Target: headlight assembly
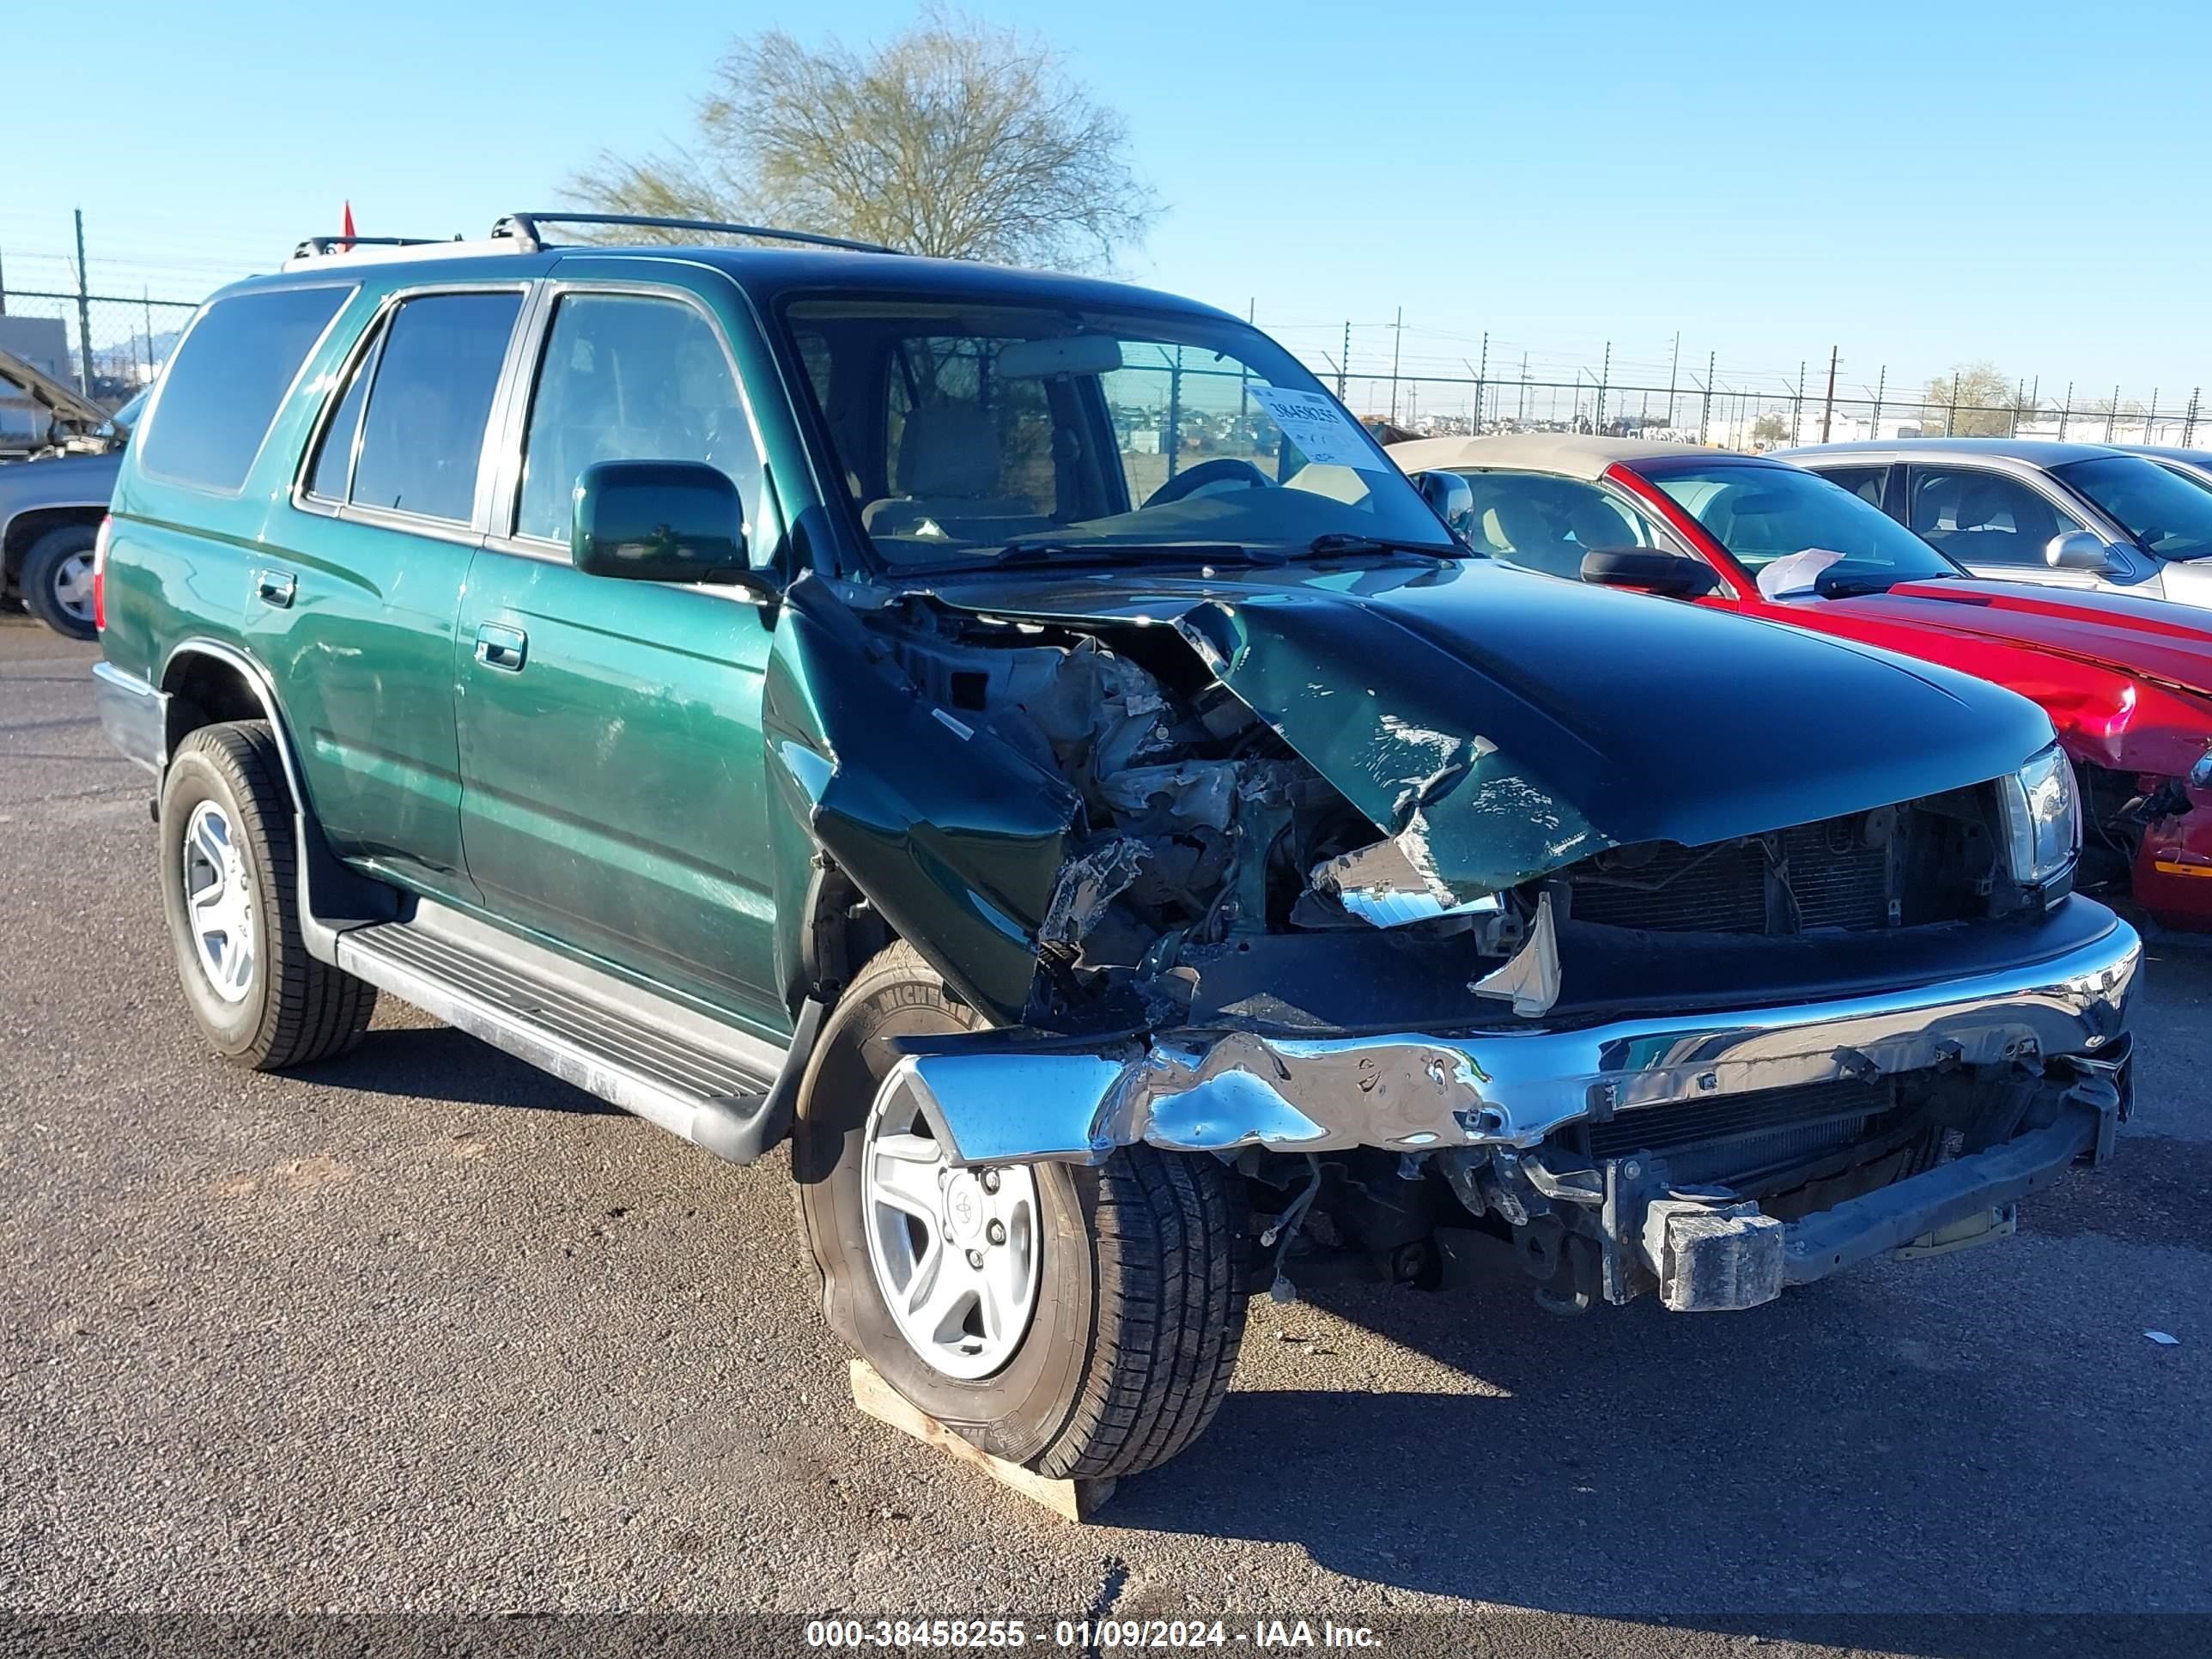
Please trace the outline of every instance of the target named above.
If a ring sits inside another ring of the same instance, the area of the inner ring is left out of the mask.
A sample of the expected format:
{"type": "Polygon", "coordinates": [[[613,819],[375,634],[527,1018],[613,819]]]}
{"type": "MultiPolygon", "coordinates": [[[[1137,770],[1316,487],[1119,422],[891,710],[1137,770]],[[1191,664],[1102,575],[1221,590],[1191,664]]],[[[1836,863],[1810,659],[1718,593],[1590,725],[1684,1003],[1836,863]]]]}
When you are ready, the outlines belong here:
{"type": "Polygon", "coordinates": [[[2081,826],[2072,766],[2065,754],[2055,744],[2029,759],[2016,775],[1998,785],[2011,875],[2022,884],[2041,887],[2065,873],[2075,860],[2081,841],[2081,826]]]}

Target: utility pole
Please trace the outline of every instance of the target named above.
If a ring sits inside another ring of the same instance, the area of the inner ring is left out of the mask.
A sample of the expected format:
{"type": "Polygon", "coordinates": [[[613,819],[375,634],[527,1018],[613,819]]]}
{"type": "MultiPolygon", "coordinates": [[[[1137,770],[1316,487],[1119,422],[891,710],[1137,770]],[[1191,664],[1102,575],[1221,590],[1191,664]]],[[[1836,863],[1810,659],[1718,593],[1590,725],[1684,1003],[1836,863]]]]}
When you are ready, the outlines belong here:
{"type": "Polygon", "coordinates": [[[1717,351],[1709,352],[1708,374],[1703,388],[1704,395],[1700,424],[1699,442],[1703,444],[1708,442],[1711,403],[1711,392],[1717,362],[1717,351]]]}
{"type": "Polygon", "coordinates": [[[1480,435],[1484,415],[1488,343],[1488,331],[1485,331],[1482,337],[1480,363],[1477,374],[1475,419],[1472,435],[1480,435]]]}
{"type": "Polygon", "coordinates": [[[1344,324],[1341,355],[1338,362],[1337,394],[1340,404],[1345,400],[1346,394],[1346,373],[1345,365],[1348,363],[1350,352],[1351,325],[1348,319],[1344,324]]]}
{"type": "Polygon", "coordinates": [[[2104,441],[2110,444],[2114,435],[2114,426],[2120,403],[2120,386],[2116,383],[2109,407],[2104,441]]]}
{"type": "Polygon", "coordinates": [[[82,216],[81,208],[75,210],[75,226],[78,283],[79,357],[79,388],[81,394],[88,398],[91,398],[91,344],[89,319],[88,274],[86,264],[82,216]]]}
{"type": "Polygon", "coordinates": [[[1516,420],[1516,424],[1525,425],[1528,386],[1528,355],[1524,351],[1522,367],[1518,415],[1516,420]]]}
{"type": "Polygon", "coordinates": [[[2074,383],[2069,381],[2064,401],[2062,405],[2058,435],[2059,441],[2063,441],[2066,437],[2068,425],[2070,416],[2071,398],[2074,383]]]}
{"type": "Polygon", "coordinates": [[[1957,416],[1960,384],[1960,372],[1954,368],[1953,386],[1951,394],[1945,436],[1949,437],[1957,436],[1957,416]]]}
{"type": "Polygon", "coordinates": [[[2150,402],[2147,409],[2144,422],[2144,434],[2142,441],[2147,444],[2155,441],[2151,434],[2154,422],[2159,389],[2154,386],[2150,402]]]}
{"type": "Polygon", "coordinates": [[[2182,444],[2183,448],[2191,447],[2194,428],[2197,417],[2201,388],[2192,387],[2185,420],[2182,444]]]}
{"type": "MultiPolygon", "coordinates": [[[[1248,384],[1249,380],[1249,368],[1240,365],[1239,378],[1239,420],[1242,423],[1249,416],[1248,384]]],[[[1248,299],[1248,324],[1256,325],[1256,297],[1248,299]]]]}
{"type": "Polygon", "coordinates": [[[1399,380],[1402,333],[1402,306],[1397,308],[1394,329],[1394,339],[1390,418],[1393,423],[1396,422],[1398,413],[1399,380]]]}
{"type": "Polygon", "coordinates": [[[1869,437],[1878,441],[1881,436],[1879,428],[1883,397],[1886,388],[1886,364],[1880,369],[1869,437]]]}
{"type": "Polygon", "coordinates": [[[1829,442],[1832,428],[1836,378],[1839,358],[1839,347],[1832,346],[1822,427],[1822,443],[1829,442]]]}
{"type": "Polygon", "coordinates": [[[1790,441],[1795,445],[1802,441],[1802,417],[1805,376],[1807,365],[1805,360],[1801,360],[1800,370],[1793,406],[1793,415],[1790,441]]]}
{"type": "Polygon", "coordinates": [[[1676,416],[1676,395],[1679,376],[1680,333],[1678,329],[1673,336],[1668,390],[1669,393],[1667,423],[1670,429],[1674,427],[1676,416]]]}
{"type": "Polygon", "coordinates": [[[1605,343],[1601,364],[1594,430],[1602,434],[1605,422],[1605,405],[1609,380],[1610,340],[1605,343]]]}

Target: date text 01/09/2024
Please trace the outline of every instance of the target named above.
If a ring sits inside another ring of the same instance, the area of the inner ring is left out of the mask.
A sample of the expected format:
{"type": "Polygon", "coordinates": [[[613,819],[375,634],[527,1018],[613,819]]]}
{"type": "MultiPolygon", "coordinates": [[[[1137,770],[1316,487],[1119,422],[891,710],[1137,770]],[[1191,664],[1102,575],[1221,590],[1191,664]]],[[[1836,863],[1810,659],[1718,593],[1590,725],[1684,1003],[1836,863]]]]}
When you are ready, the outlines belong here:
{"type": "Polygon", "coordinates": [[[1221,1620],[1060,1620],[1035,1630],[1024,1620],[863,1620],[848,1618],[808,1621],[804,1633],[809,1648],[1006,1650],[1037,1645],[1089,1651],[1246,1648],[1261,1650],[1358,1650],[1379,1646],[1377,1636],[1367,1626],[1339,1625],[1331,1620],[1262,1620],[1240,1628],[1221,1620]]]}

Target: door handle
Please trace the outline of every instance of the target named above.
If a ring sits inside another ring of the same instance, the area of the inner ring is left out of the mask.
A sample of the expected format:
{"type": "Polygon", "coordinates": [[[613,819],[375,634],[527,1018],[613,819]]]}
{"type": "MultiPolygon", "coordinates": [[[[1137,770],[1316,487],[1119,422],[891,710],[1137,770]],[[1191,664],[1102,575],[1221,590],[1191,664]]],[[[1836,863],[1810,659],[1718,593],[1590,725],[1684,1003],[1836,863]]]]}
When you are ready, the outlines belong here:
{"type": "Polygon", "coordinates": [[[486,623],[476,630],[475,659],[487,666],[507,672],[520,672],[524,665],[526,655],[526,635],[522,629],[486,623]]]}
{"type": "Polygon", "coordinates": [[[273,569],[261,569],[255,573],[256,594],[262,601],[276,608],[290,608],[296,592],[296,579],[292,572],[273,569]]]}

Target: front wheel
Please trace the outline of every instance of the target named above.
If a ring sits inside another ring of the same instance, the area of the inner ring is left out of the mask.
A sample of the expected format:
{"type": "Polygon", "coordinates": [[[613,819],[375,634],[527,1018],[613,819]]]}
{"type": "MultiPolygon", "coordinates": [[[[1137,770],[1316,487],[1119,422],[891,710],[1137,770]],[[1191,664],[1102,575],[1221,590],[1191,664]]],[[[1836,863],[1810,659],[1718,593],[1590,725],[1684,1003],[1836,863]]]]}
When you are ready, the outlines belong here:
{"type": "Polygon", "coordinates": [[[1138,1146],[1120,1150],[1096,1170],[1053,1164],[956,1170],[908,1096],[886,1085],[897,1039],[968,1030],[975,1019],[908,945],[878,954],[854,980],[824,1027],[805,1082],[793,1144],[800,1211],[830,1324],[907,1400],[988,1451],[1054,1478],[1097,1478],[1139,1473],[1176,1455],[1209,1424],[1227,1391],[1244,1324],[1246,1219],[1240,1186],[1216,1158],[1138,1146]]]}

